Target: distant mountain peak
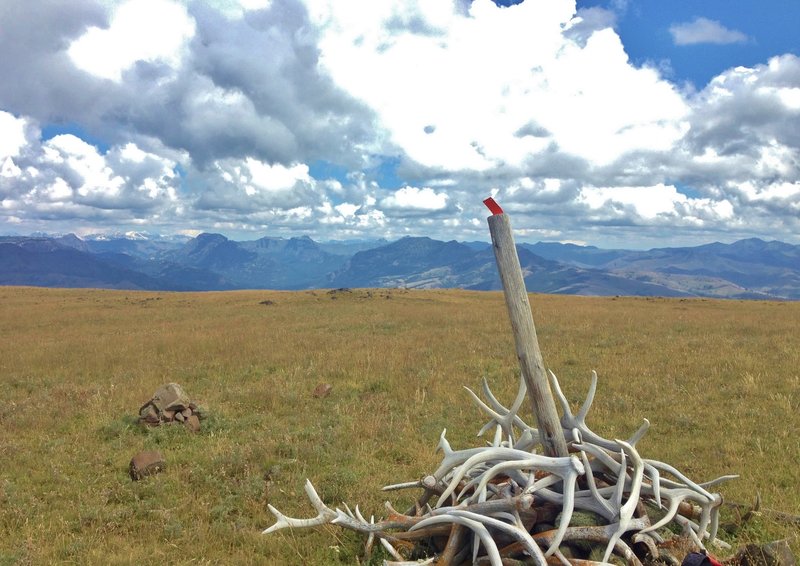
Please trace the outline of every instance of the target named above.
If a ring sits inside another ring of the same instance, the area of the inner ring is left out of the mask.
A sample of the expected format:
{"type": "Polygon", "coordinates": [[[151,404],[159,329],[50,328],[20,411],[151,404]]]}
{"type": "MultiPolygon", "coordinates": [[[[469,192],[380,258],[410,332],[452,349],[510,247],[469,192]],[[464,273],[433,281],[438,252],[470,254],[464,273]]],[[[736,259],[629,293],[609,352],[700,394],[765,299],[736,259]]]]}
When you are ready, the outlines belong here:
{"type": "Polygon", "coordinates": [[[221,234],[217,233],[209,233],[203,232],[195,237],[194,240],[198,242],[208,243],[209,242],[225,242],[230,241],[227,237],[221,234]]]}
{"type": "Polygon", "coordinates": [[[69,233],[64,235],[57,238],[56,239],[61,242],[67,243],[69,242],[73,243],[78,242],[84,242],[84,240],[78,236],[73,233],[69,233]]]}
{"type": "Polygon", "coordinates": [[[147,240],[151,238],[145,233],[134,231],[128,231],[124,233],[124,238],[131,240],[147,240]]]}

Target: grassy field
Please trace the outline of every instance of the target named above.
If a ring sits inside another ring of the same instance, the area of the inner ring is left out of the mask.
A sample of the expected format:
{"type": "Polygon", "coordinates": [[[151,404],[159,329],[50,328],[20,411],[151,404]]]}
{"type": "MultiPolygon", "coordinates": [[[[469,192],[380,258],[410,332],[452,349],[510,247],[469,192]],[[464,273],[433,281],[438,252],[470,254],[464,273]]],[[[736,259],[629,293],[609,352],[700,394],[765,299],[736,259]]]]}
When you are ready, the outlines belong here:
{"type": "MultiPolygon", "coordinates": [[[[509,401],[516,391],[518,367],[501,293],[382,290],[283,292],[260,291],[192,294],[4,287],[0,297],[0,564],[355,564],[362,545],[358,536],[330,527],[261,536],[260,531],[273,523],[267,502],[292,516],[314,516],[301,488],[308,477],[331,506],[345,501],[380,516],[386,498],[403,508],[415,493],[385,494],[379,490],[385,484],[417,479],[439,465],[434,449],[444,427],[454,448],[473,446],[483,419],[461,387],[478,388],[485,375],[500,398],[509,401]],[[135,422],[139,407],[166,382],[178,382],[211,413],[195,436],[181,427],[140,428],[135,422]],[[141,449],[161,449],[169,463],[166,472],[135,483],[127,476],[130,458],[141,449]],[[323,381],[334,386],[329,398],[313,398],[312,389],[323,381]]],[[[634,298],[594,298],[534,295],[532,305],[546,365],[558,375],[571,403],[582,402],[593,368],[601,378],[588,424],[605,436],[627,437],[647,416],[653,427],[638,446],[643,456],[668,461],[699,482],[734,472],[742,477],[718,487],[727,501],[749,503],[759,491],[764,509],[800,514],[800,331],[800,303],[634,298]]],[[[795,552],[800,551],[797,528],[765,511],[736,531],[722,535],[731,543],[789,538],[795,552]]],[[[728,511],[723,521],[735,521],[738,512],[728,511]]]]}

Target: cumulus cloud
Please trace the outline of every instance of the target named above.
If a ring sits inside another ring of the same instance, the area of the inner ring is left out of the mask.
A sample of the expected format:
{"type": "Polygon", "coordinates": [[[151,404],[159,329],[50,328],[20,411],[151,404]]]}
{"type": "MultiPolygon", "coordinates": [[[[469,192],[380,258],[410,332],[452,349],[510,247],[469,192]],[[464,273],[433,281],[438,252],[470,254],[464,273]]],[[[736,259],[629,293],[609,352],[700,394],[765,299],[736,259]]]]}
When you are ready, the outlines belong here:
{"type": "Polygon", "coordinates": [[[107,16],[101,6],[90,0],[65,1],[61,0],[4,0],[0,5],[0,22],[3,30],[0,39],[0,109],[19,115],[25,115],[46,122],[67,116],[74,120],[88,120],[98,107],[94,102],[102,93],[99,85],[95,85],[89,76],[75,67],[67,53],[68,45],[83,34],[90,26],[106,26],[107,16]]]}
{"type": "Polygon", "coordinates": [[[408,158],[429,169],[447,172],[471,170],[483,173],[506,167],[524,167],[527,162],[550,153],[553,148],[581,159],[606,162],[631,149],[666,149],[682,135],[686,108],[681,96],[653,70],[631,66],[618,37],[603,19],[584,28],[579,42],[561,29],[576,29],[574,6],[568,2],[527,2],[504,9],[484,0],[472,2],[467,16],[411,5],[417,21],[425,22],[426,34],[388,27],[386,22],[409,14],[377,8],[360,17],[356,26],[350,13],[326,12],[320,43],[325,54],[321,62],[339,84],[377,110],[386,139],[400,147],[408,158]]]}
{"type": "Polygon", "coordinates": [[[654,221],[671,225],[691,224],[699,225],[708,220],[728,220],[733,214],[732,204],[725,200],[713,202],[709,199],[691,198],[679,192],[676,187],[658,184],[654,186],[636,187],[588,187],[581,190],[578,201],[586,204],[592,214],[607,220],[619,217],[642,221],[654,221]]]}
{"type": "Polygon", "coordinates": [[[12,156],[7,157],[0,176],[0,198],[2,202],[2,214],[12,223],[42,220],[77,220],[138,223],[149,221],[157,222],[158,216],[174,213],[177,197],[178,177],[174,170],[175,163],[162,157],[142,150],[132,143],[110,149],[104,153],[74,135],[62,134],[41,142],[39,129],[23,119],[17,119],[17,123],[25,133],[25,144],[12,156]]]}
{"type": "Polygon", "coordinates": [[[448,205],[448,195],[442,191],[438,193],[428,187],[421,188],[413,187],[404,187],[395,191],[391,194],[381,200],[381,206],[385,209],[400,213],[429,213],[442,211],[446,209],[448,205]]]}
{"type": "Polygon", "coordinates": [[[670,26],[669,31],[676,45],[713,44],[722,44],[743,43],[749,40],[747,35],[737,30],[732,30],[727,28],[718,21],[709,19],[702,17],[697,17],[693,21],[684,23],[674,24],[670,26]]]}
{"type": "MultiPolygon", "coordinates": [[[[356,4],[326,0],[216,0],[205,2],[166,0],[114,0],[101,4],[85,0],[7,0],[0,4],[0,76],[15,78],[0,82],[0,215],[8,224],[63,231],[112,223],[151,224],[154,230],[212,230],[244,233],[307,233],[319,238],[419,235],[465,239],[486,239],[482,198],[494,193],[525,236],[604,243],[633,226],[658,245],[670,230],[706,234],[713,232],[795,238],[800,231],[800,58],[785,54],[755,66],[727,69],[698,92],[685,92],[651,66],[632,64],[614,25],[626,2],[576,11],[573,0],[527,1],[503,9],[492,2],[372,2],[356,4]],[[152,41],[140,41],[142,25],[157,30],[152,41]],[[53,124],[60,135],[41,133],[53,124]]],[[[745,41],[744,34],[703,18],[671,28],[676,43],[745,41]]]]}
{"type": "Polygon", "coordinates": [[[167,0],[129,0],[116,9],[107,28],[92,26],[81,36],[71,43],[67,51],[76,66],[97,76],[119,81],[124,71],[137,61],[160,62],[175,66],[180,63],[187,42],[194,34],[194,22],[183,7],[167,0]],[[159,14],[156,19],[152,14],[159,14]]]}
{"type": "Polygon", "coordinates": [[[317,182],[309,176],[307,166],[299,163],[288,166],[267,163],[251,157],[243,159],[228,159],[216,161],[213,170],[204,172],[194,172],[188,182],[205,186],[196,205],[205,209],[236,209],[242,211],[255,211],[266,207],[287,210],[299,207],[313,200],[313,196],[317,188],[317,182]]]}
{"type": "Polygon", "coordinates": [[[25,132],[25,121],[17,118],[11,114],[7,112],[0,111],[0,129],[3,133],[0,139],[0,160],[4,160],[17,156],[22,148],[26,145],[25,132]]]}

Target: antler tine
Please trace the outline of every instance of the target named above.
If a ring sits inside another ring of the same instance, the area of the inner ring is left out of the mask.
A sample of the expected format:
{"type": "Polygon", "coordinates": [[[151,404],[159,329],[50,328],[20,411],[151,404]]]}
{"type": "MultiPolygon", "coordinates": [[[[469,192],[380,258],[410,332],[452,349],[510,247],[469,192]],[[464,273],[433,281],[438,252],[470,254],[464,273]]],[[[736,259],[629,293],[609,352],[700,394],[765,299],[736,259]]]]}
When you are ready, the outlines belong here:
{"type": "Polygon", "coordinates": [[[649,429],[650,425],[650,421],[645,417],[642,424],[639,429],[635,432],[627,442],[631,445],[635,446],[637,442],[642,439],[649,429]]]}
{"type": "Polygon", "coordinates": [[[685,535],[689,536],[693,541],[700,549],[705,550],[705,546],[701,539],[698,535],[693,527],[693,523],[690,519],[683,517],[680,515],[676,515],[675,518],[676,522],[683,527],[683,531],[685,535]]]}
{"type": "Polygon", "coordinates": [[[689,499],[693,500],[701,504],[710,502],[706,497],[690,488],[684,487],[676,488],[662,489],[663,497],[668,501],[668,507],[666,513],[662,519],[649,527],[645,528],[642,532],[648,532],[655,531],[678,517],[678,511],[680,503],[689,499]]]}
{"type": "MultiPolygon", "coordinates": [[[[547,560],[542,550],[534,540],[533,543],[533,552],[528,553],[536,566],[544,566],[547,564],[547,560]]],[[[527,535],[532,539],[529,532],[525,526],[521,518],[518,510],[514,509],[513,513],[514,519],[514,523],[518,529],[526,534],[521,536],[527,535]]],[[[558,554],[562,556],[560,552],[558,554]]]]}
{"type": "Polygon", "coordinates": [[[300,528],[317,526],[331,522],[338,516],[337,512],[327,507],[318,495],[310,480],[306,480],[305,490],[313,506],[319,512],[316,517],[308,519],[297,519],[285,516],[274,507],[268,503],[268,508],[277,519],[276,523],[262,532],[262,534],[267,534],[287,527],[296,528],[300,528]]]}
{"type": "Polygon", "coordinates": [[[561,388],[558,380],[554,373],[549,369],[548,372],[550,379],[551,385],[558,400],[561,406],[564,416],[573,417],[569,404],[561,388]]]}
{"type": "Polygon", "coordinates": [[[502,424],[504,420],[503,415],[502,415],[483,401],[472,389],[466,386],[462,386],[464,388],[478,407],[488,414],[491,418],[490,423],[502,424]]]}
{"type": "Polygon", "coordinates": [[[495,434],[491,445],[497,447],[501,446],[502,441],[503,437],[503,430],[502,426],[498,423],[495,430],[495,434]]]}
{"type": "Polygon", "coordinates": [[[440,507],[443,503],[454,491],[460,482],[469,470],[477,464],[484,462],[493,458],[500,457],[510,451],[515,455],[517,460],[526,458],[529,454],[510,448],[490,447],[482,449],[466,458],[450,479],[448,486],[439,498],[436,507],[440,507]]]}
{"type": "Polygon", "coordinates": [[[588,485],[591,493],[595,499],[602,507],[607,512],[602,514],[609,520],[614,518],[615,511],[608,501],[600,494],[596,485],[589,460],[584,451],[581,451],[580,454],[586,470],[586,476],[588,485]]]}
{"type": "MultiPolygon", "coordinates": [[[[491,566],[502,566],[502,560],[498,549],[491,535],[486,527],[480,522],[461,516],[448,513],[449,514],[435,515],[424,519],[409,529],[411,531],[421,529],[431,525],[445,523],[447,522],[460,524],[469,528],[479,537],[480,541],[485,547],[491,566]]],[[[477,557],[478,545],[474,543],[473,548],[473,564],[477,557]]]]}
{"type": "Polygon", "coordinates": [[[580,443],[573,444],[573,447],[582,452],[587,452],[595,457],[595,461],[599,462],[615,475],[619,475],[621,466],[621,464],[612,457],[608,450],[589,442],[582,442],[580,443]]]}
{"type": "Polygon", "coordinates": [[[661,502],[661,482],[660,473],[658,469],[649,464],[645,460],[645,469],[649,475],[654,498],[660,509],[664,508],[661,502]]]}
{"type": "MultiPolygon", "coordinates": [[[[591,454],[595,459],[587,462],[590,468],[602,472],[606,470],[614,476],[626,473],[621,464],[613,456],[619,457],[618,453],[614,454],[598,446],[588,443],[573,444],[578,449],[583,453],[591,454]]],[[[649,485],[643,482],[640,489],[652,495],[653,501],[659,509],[663,509],[661,498],[661,480],[659,471],[645,460],[643,460],[644,476],[650,481],[649,485]]],[[[607,508],[608,502],[597,489],[597,494],[592,494],[604,510],[607,508]]],[[[604,488],[602,492],[607,493],[610,488],[604,488]]],[[[590,493],[593,485],[589,483],[590,493]]],[[[610,515],[609,520],[615,518],[610,515]]],[[[605,516],[603,512],[598,513],[605,516]]]]}
{"type": "Polygon", "coordinates": [[[560,474],[563,480],[563,492],[562,517],[555,537],[551,545],[545,553],[545,556],[550,556],[557,550],[560,545],[573,514],[575,503],[575,487],[578,475],[582,475],[585,471],[582,465],[578,459],[571,455],[571,467],[565,470],[565,474],[560,474]]]}
{"type": "Polygon", "coordinates": [[[527,427],[526,423],[518,416],[518,412],[522,405],[526,396],[527,390],[527,386],[522,375],[520,375],[520,383],[517,394],[514,401],[509,409],[505,408],[494,395],[489,386],[485,376],[482,381],[482,388],[487,398],[497,411],[507,411],[507,416],[511,418],[512,422],[523,428],[527,427]]]}
{"type": "Polygon", "coordinates": [[[411,488],[423,487],[422,480],[417,480],[415,481],[406,482],[395,484],[389,485],[382,487],[382,491],[392,491],[404,489],[411,488]]]}
{"type": "Polygon", "coordinates": [[[447,429],[445,428],[440,435],[439,441],[437,445],[436,452],[441,450],[446,458],[449,454],[453,452],[451,446],[447,440],[446,435],[447,429]]]}
{"type": "Polygon", "coordinates": [[[523,547],[534,560],[538,564],[542,565],[546,564],[546,559],[538,545],[528,531],[519,525],[506,523],[495,518],[474,513],[469,511],[456,509],[450,512],[451,516],[463,517],[469,519],[479,522],[505,532],[519,540],[523,547]]]}
{"type": "Polygon", "coordinates": [[[381,537],[380,541],[383,547],[401,564],[408,564],[395,548],[385,539],[381,537]]]}
{"type": "MultiPolygon", "coordinates": [[[[551,384],[563,411],[561,419],[561,427],[570,434],[574,429],[578,429],[583,440],[615,452],[617,447],[614,441],[601,437],[589,428],[585,420],[594,398],[598,378],[596,372],[592,370],[592,381],[586,398],[577,415],[572,414],[569,403],[562,391],[558,380],[554,373],[548,369],[551,384]]],[[[644,422],[628,440],[629,444],[634,445],[644,436],[649,428],[649,422],[646,418],[644,422]]]]}
{"type": "Polygon", "coordinates": [[[580,421],[584,421],[591,407],[596,391],[598,381],[598,377],[596,371],[592,369],[591,375],[592,373],[590,387],[585,400],[578,413],[577,418],[580,421]]]}
{"type": "MultiPolygon", "coordinates": [[[[709,537],[712,541],[714,537],[711,537],[707,530],[711,522],[711,516],[712,510],[715,506],[716,501],[712,500],[706,504],[701,506],[702,510],[698,527],[698,533],[701,537],[707,534],[709,534],[709,537]]],[[[721,498],[718,498],[720,501],[721,503],[721,498]]]]}
{"type": "MultiPolygon", "coordinates": [[[[632,518],[638,502],[643,479],[644,467],[644,462],[632,445],[624,441],[618,440],[614,440],[622,447],[623,465],[622,467],[625,471],[624,458],[625,455],[629,456],[633,464],[633,474],[628,498],[625,504],[619,507],[617,528],[611,536],[602,561],[607,562],[617,542],[624,533],[630,530],[632,518]]],[[[626,474],[622,473],[619,477],[618,484],[624,488],[626,474]]]]}
{"type": "Polygon", "coordinates": [[[695,522],[688,518],[677,514],[674,521],[684,528],[684,532],[690,536],[697,543],[700,548],[705,548],[702,539],[708,538],[710,542],[719,547],[727,550],[731,550],[731,545],[720,539],[712,539],[708,532],[704,532],[700,533],[700,528],[695,522]]]}
{"type": "Polygon", "coordinates": [[[732,475],[725,475],[706,482],[699,483],[700,486],[706,488],[714,486],[729,480],[736,479],[740,477],[737,473],[732,475]]]}
{"type": "Polygon", "coordinates": [[[710,530],[709,537],[712,542],[716,540],[717,532],[718,534],[719,522],[720,508],[722,504],[722,498],[723,497],[719,496],[718,503],[711,507],[711,517],[710,530]]]}
{"type": "Polygon", "coordinates": [[[491,390],[486,379],[482,379],[482,389],[488,401],[488,404],[483,401],[470,388],[465,386],[464,388],[478,407],[489,415],[491,419],[487,424],[482,427],[477,436],[482,435],[495,423],[502,427],[504,433],[512,439],[512,443],[516,441],[514,430],[514,424],[523,431],[527,430],[529,427],[517,414],[524,400],[527,389],[522,378],[520,380],[520,386],[516,397],[510,409],[506,408],[495,396],[491,390]]]}
{"type": "Polygon", "coordinates": [[[621,459],[618,477],[618,480],[613,491],[612,500],[618,511],[622,506],[622,501],[625,485],[625,480],[627,477],[627,457],[624,451],[620,451],[620,455],[621,459]]]}
{"type": "MultiPolygon", "coordinates": [[[[689,499],[698,503],[703,511],[702,519],[699,528],[701,533],[711,525],[712,533],[716,536],[715,522],[718,521],[718,495],[710,493],[687,478],[680,472],[673,467],[655,460],[642,460],[643,470],[649,474],[651,483],[647,488],[648,492],[652,492],[654,502],[659,508],[663,508],[663,501],[667,501],[667,510],[665,515],[653,525],[645,528],[642,532],[646,533],[653,532],[675,519],[681,502],[689,499]],[[687,481],[686,485],[660,479],[659,468],[687,481]],[[667,485],[672,487],[665,487],[662,483],[667,485]]],[[[621,475],[625,474],[623,464],[618,463],[600,447],[588,443],[575,446],[581,450],[590,453],[613,473],[621,475]]],[[[632,445],[625,443],[628,447],[628,453],[632,455],[636,453],[632,445]]],[[[640,490],[645,486],[640,482],[638,486],[640,490]]],[[[591,492],[592,487],[590,482],[589,488],[591,492]]],[[[717,481],[724,481],[721,477],[717,481]]]]}
{"type": "Polygon", "coordinates": [[[648,459],[644,461],[654,467],[654,468],[668,472],[683,482],[685,486],[689,487],[713,501],[714,496],[700,485],[687,478],[684,474],[672,466],[660,461],[648,459]]]}
{"type": "Polygon", "coordinates": [[[446,430],[445,428],[440,436],[439,443],[437,447],[437,451],[441,450],[444,455],[442,462],[435,472],[431,474],[437,481],[442,479],[455,467],[461,464],[470,457],[487,449],[481,447],[455,451],[451,447],[445,436],[446,430]]]}

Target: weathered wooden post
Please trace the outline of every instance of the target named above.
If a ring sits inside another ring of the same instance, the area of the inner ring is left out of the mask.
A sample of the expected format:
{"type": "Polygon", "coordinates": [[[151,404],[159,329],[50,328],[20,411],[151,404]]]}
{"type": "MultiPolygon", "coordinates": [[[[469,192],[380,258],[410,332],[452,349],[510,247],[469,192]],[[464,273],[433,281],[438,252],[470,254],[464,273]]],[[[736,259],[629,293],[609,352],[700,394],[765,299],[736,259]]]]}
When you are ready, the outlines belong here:
{"type": "Polygon", "coordinates": [[[523,377],[527,386],[528,394],[546,455],[553,457],[568,456],[568,450],[546,374],[526,289],[509,219],[493,199],[489,198],[483,201],[492,213],[488,221],[493,247],[511,323],[518,357],[523,377]]]}

